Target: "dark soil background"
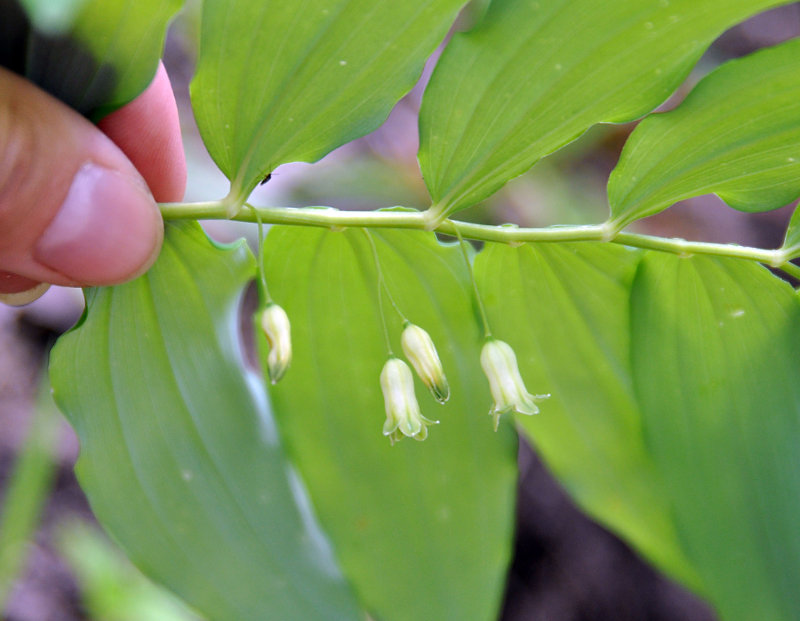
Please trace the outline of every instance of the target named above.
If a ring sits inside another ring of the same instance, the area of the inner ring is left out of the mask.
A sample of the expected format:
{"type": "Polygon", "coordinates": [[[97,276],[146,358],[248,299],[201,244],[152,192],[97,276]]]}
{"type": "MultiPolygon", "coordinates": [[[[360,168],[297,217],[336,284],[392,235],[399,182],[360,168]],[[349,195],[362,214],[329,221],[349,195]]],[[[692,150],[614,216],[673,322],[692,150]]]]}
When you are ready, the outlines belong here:
{"type": "MultiPolygon", "coordinates": [[[[520,478],[516,542],[502,619],[506,621],[713,621],[715,615],[706,605],[650,568],[623,542],[584,516],[556,483],[529,446],[520,446],[520,478]]],[[[54,289],[38,302],[21,310],[0,306],[0,504],[9,472],[23,439],[42,384],[49,347],[81,314],[81,298],[75,291],[54,289]]],[[[26,569],[14,588],[10,602],[2,617],[6,621],[74,621],[88,619],[75,578],[55,551],[54,532],[69,516],[92,522],[92,514],[71,470],[79,447],[65,422],[56,459],[58,470],[39,531],[30,545],[26,569]]],[[[397,109],[378,132],[332,154],[309,173],[310,167],[279,169],[269,190],[286,204],[301,203],[375,207],[378,200],[367,189],[348,186],[347,176],[331,197],[321,180],[342,179],[337,167],[343,160],[348,168],[377,156],[403,183],[409,206],[426,200],[416,165],[413,121],[420,94],[417,88],[397,109]]],[[[758,216],[739,213],[720,205],[713,197],[700,197],[647,220],[641,230],[680,237],[772,247],[780,245],[791,207],[758,216]]],[[[200,149],[187,101],[193,60],[192,19],[178,25],[169,38],[165,60],[180,102],[190,168],[189,200],[222,195],[208,179],[207,170],[215,172],[200,149]]],[[[604,185],[632,125],[608,126],[568,151],[569,158],[556,157],[554,165],[569,190],[604,198],[604,185]]],[[[705,60],[708,66],[800,34],[800,3],[762,14],[727,33],[717,41],[705,60]]],[[[550,208],[532,209],[528,205],[541,202],[543,180],[535,171],[514,182],[492,201],[491,210],[476,210],[477,217],[500,213],[500,218],[524,224],[551,224],[545,220],[563,215],[550,208]]],[[[222,237],[241,236],[242,229],[211,228],[222,237]]],[[[585,221],[600,221],[602,214],[585,216],[585,221]]]]}

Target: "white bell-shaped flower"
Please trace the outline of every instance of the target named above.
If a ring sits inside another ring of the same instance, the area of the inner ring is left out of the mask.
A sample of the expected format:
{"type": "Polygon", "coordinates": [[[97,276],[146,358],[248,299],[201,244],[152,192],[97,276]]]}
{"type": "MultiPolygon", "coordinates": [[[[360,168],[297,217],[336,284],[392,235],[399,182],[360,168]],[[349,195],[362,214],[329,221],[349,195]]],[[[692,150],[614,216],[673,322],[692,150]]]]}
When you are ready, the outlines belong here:
{"type": "Polygon", "coordinates": [[[269,303],[261,313],[260,324],[269,344],[269,351],[267,359],[268,372],[271,381],[274,385],[281,379],[290,365],[292,357],[291,335],[290,324],[287,314],[280,306],[274,303],[269,303]]]}
{"type": "Polygon", "coordinates": [[[380,382],[385,402],[386,420],[383,429],[383,435],[388,436],[392,444],[406,436],[422,441],[427,437],[427,425],[439,423],[422,416],[415,394],[412,374],[408,365],[397,357],[392,356],[386,361],[380,376],[380,382]]]}
{"type": "Polygon", "coordinates": [[[435,399],[441,403],[445,403],[449,397],[449,386],[442,367],[437,351],[429,334],[423,329],[415,324],[407,323],[401,335],[401,345],[406,356],[421,380],[431,392],[435,399]]]}
{"type": "Polygon", "coordinates": [[[551,395],[532,395],[528,392],[519,372],[517,361],[514,351],[507,343],[493,338],[488,338],[482,349],[480,359],[483,370],[488,379],[494,403],[489,413],[493,417],[495,430],[497,430],[500,416],[507,412],[515,412],[526,415],[534,415],[540,412],[535,401],[547,398],[551,395]]]}

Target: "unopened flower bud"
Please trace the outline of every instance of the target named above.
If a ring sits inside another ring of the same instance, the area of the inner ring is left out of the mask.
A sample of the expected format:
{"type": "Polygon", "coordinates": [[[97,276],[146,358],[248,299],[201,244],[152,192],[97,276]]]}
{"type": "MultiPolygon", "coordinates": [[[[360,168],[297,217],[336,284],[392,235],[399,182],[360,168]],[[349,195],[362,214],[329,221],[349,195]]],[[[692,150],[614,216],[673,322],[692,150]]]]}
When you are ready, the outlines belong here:
{"type": "Polygon", "coordinates": [[[514,351],[507,343],[493,338],[488,338],[482,349],[480,359],[483,370],[488,379],[494,403],[489,413],[493,417],[495,430],[497,430],[500,416],[505,413],[511,411],[526,415],[534,415],[540,411],[535,402],[547,398],[551,395],[531,395],[527,390],[521,377],[514,351]]]}
{"type": "Polygon", "coordinates": [[[427,425],[439,423],[422,416],[414,391],[413,377],[407,364],[398,358],[391,356],[384,366],[380,376],[380,382],[385,402],[386,420],[383,429],[383,435],[388,436],[392,444],[406,436],[422,441],[427,437],[427,425]]]}
{"type": "Polygon", "coordinates": [[[421,380],[431,392],[436,400],[444,404],[449,399],[449,386],[442,367],[437,351],[429,334],[419,326],[407,322],[401,336],[401,343],[405,354],[414,369],[421,380]]]}
{"type": "Polygon", "coordinates": [[[261,311],[260,324],[269,344],[269,351],[267,361],[268,371],[271,382],[275,384],[280,380],[290,365],[292,356],[290,328],[290,323],[287,315],[281,307],[274,303],[270,303],[261,311]]]}

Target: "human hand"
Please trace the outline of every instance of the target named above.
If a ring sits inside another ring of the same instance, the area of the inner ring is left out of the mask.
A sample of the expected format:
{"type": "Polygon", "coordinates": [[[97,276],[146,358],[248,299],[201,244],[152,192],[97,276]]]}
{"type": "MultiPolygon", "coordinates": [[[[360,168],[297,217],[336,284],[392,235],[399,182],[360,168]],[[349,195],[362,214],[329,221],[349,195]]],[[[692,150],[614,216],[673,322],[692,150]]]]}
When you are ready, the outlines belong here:
{"type": "Polygon", "coordinates": [[[0,301],[15,304],[28,303],[47,288],[43,283],[71,286],[111,285],[131,279],[146,271],[156,258],[162,242],[163,224],[155,201],[180,201],[186,185],[186,168],[175,101],[166,72],[161,64],[152,83],[138,98],[103,119],[97,127],[71,109],[17,75],[0,67],[0,301]]]}

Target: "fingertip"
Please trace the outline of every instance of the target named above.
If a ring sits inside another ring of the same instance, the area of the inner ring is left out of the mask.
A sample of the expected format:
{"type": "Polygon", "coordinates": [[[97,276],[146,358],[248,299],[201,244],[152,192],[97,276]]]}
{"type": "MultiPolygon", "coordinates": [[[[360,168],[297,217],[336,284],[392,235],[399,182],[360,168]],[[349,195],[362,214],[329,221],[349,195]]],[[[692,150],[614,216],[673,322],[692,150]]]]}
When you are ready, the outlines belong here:
{"type": "Polygon", "coordinates": [[[126,155],[145,179],[155,199],[161,202],[174,202],[182,200],[185,191],[187,175],[185,155],[183,149],[177,105],[169,78],[163,64],[159,63],[154,79],[148,87],[133,101],[112,113],[98,123],[100,128],[126,155]]]}

